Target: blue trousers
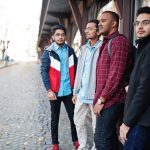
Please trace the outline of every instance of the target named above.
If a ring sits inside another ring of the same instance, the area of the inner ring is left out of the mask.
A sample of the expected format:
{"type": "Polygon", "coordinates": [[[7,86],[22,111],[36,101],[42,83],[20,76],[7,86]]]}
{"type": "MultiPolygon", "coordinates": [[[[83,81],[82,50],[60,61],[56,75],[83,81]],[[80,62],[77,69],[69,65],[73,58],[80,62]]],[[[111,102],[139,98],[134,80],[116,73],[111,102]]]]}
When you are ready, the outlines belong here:
{"type": "Polygon", "coordinates": [[[129,132],[127,138],[128,139],[125,143],[124,148],[124,150],[150,150],[150,127],[145,127],[137,125],[135,125],[129,132]]]}
{"type": "Polygon", "coordinates": [[[95,131],[94,138],[95,145],[97,150],[118,150],[119,146],[119,143],[117,134],[117,130],[116,126],[118,118],[120,114],[123,110],[123,108],[124,104],[115,104],[111,106],[110,107],[103,110],[102,111],[99,117],[97,117],[96,123],[96,127],[95,131]]]}

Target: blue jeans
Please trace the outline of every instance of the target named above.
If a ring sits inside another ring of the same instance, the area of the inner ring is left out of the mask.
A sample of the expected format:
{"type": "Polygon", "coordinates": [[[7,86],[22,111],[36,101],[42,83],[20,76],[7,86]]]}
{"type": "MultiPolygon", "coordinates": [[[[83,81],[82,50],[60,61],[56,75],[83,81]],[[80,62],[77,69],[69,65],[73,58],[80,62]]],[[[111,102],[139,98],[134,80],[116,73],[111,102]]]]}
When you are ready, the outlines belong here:
{"type": "Polygon", "coordinates": [[[95,145],[97,150],[118,150],[119,146],[119,143],[117,134],[117,130],[116,126],[118,118],[120,114],[121,112],[122,114],[124,104],[120,103],[121,104],[115,104],[111,106],[110,107],[103,110],[102,111],[99,117],[97,117],[96,123],[96,127],[95,131],[94,138],[95,145]]]}
{"type": "Polygon", "coordinates": [[[145,127],[137,125],[135,125],[129,132],[127,138],[128,139],[125,143],[124,148],[124,150],[150,150],[150,127],[145,127]]]}

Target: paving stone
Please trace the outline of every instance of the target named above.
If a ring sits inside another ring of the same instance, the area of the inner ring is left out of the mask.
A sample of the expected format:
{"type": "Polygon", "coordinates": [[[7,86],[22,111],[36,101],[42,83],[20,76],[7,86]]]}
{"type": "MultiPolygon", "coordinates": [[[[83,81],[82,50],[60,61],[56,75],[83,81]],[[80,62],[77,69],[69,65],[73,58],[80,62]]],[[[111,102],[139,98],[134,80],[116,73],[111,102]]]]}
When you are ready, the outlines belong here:
{"type": "MultiPolygon", "coordinates": [[[[50,120],[51,116],[50,111],[50,106],[45,89],[41,80],[40,71],[40,66],[33,62],[28,63],[23,63],[10,66],[12,67],[7,67],[3,69],[0,69],[0,76],[1,74],[0,83],[0,125],[0,150],[42,150],[50,150],[51,146],[50,120]]],[[[64,105],[61,105],[60,120],[60,124],[64,126],[59,127],[59,138],[61,150],[71,150],[72,146],[70,131],[70,125],[64,105]]]]}

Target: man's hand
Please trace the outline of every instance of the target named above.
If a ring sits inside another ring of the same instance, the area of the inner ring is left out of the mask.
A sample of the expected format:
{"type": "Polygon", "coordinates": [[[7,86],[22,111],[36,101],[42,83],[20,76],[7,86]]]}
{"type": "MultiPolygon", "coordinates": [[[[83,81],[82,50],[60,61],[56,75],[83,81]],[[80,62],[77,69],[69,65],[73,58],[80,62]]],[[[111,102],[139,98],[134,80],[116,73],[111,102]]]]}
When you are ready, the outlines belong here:
{"type": "Polygon", "coordinates": [[[96,116],[100,116],[100,113],[103,108],[104,104],[100,104],[96,103],[93,108],[93,111],[96,116]]]}
{"type": "Polygon", "coordinates": [[[50,90],[47,95],[48,95],[49,100],[53,100],[52,101],[57,99],[56,96],[56,94],[52,91],[50,90]]]}
{"type": "Polygon", "coordinates": [[[77,100],[77,96],[75,95],[73,95],[72,100],[73,104],[75,104],[77,100]]]}
{"type": "Polygon", "coordinates": [[[127,135],[130,129],[131,128],[127,126],[123,123],[120,127],[120,136],[122,143],[126,143],[124,142],[127,141],[127,135]]]}

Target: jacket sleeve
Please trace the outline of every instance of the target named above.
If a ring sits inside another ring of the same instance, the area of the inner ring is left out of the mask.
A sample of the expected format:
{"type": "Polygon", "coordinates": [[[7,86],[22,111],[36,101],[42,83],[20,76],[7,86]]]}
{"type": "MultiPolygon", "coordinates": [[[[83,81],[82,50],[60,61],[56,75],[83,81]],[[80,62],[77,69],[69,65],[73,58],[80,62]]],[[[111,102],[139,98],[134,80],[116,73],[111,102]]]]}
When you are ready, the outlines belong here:
{"type": "Polygon", "coordinates": [[[78,94],[79,90],[77,87],[78,82],[79,70],[80,67],[79,66],[81,59],[81,50],[80,48],[80,53],[78,59],[77,67],[76,70],[75,81],[74,85],[73,94],[76,95],[78,94]]]}
{"type": "Polygon", "coordinates": [[[48,75],[49,71],[50,63],[49,51],[45,50],[44,51],[42,56],[41,67],[41,74],[43,82],[44,85],[47,91],[50,89],[49,74],[48,75]]]}
{"type": "Polygon", "coordinates": [[[78,60],[76,55],[74,51],[74,59],[75,71],[75,76],[76,74],[77,68],[78,60]]]}
{"type": "Polygon", "coordinates": [[[147,53],[145,57],[145,60],[143,61],[141,74],[140,78],[140,82],[138,87],[137,88],[136,92],[130,105],[130,107],[128,107],[126,113],[124,114],[123,123],[130,127],[131,127],[139,120],[143,113],[150,105],[150,87],[150,48],[149,50],[148,48],[147,53]]]}

